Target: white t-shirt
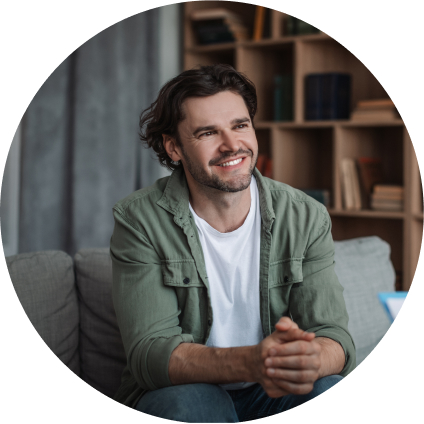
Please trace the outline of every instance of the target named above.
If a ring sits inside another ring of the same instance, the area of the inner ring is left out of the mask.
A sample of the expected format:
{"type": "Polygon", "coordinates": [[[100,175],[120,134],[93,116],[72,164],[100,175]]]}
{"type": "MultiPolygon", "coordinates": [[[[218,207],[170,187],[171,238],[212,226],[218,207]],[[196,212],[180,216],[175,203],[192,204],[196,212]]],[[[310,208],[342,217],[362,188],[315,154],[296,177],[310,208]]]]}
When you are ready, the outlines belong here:
{"type": "MultiPolygon", "coordinates": [[[[207,345],[211,347],[233,347],[257,345],[263,338],[260,316],[259,280],[260,241],[261,221],[259,199],[259,194],[255,177],[252,176],[250,187],[251,199],[250,209],[243,225],[233,232],[221,233],[212,227],[195,213],[190,204],[190,210],[194,217],[203,251],[210,290],[213,313],[213,323],[207,345]]],[[[223,388],[232,390],[247,387],[253,383],[222,384],[223,388]]]]}

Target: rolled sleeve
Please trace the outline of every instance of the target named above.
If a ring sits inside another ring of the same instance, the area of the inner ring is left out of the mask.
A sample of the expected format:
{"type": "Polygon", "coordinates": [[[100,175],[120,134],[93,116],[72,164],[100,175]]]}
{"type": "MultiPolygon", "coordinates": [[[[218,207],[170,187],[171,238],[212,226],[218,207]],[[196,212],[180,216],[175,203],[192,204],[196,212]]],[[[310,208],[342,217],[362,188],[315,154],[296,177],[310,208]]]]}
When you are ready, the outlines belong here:
{"type": "Polygon", "coordinates": [[[115,225],[111,240],[110,249],[113,273],[113,301],[127,359],[129,371],[139,386],[146,390],[153,390],[173,385],[169,380],[168,367],[170,357],[174,349],[181,343],[194,341],[190,334],[182,334],[182,330],[179,324],[179,316],[180,312],[176,295],[174,289],[163,284],[160,258],[144,232],[126,217],[124,211],[114,207],[114,213],[115,225]]]}
{"type": "Polygon", "coordinates": [[[345,376],[355,368],[356,358],[354,342],[348,330],[348,316],[343,295],[343,289],[334,271],[334,245],[331,233],[331,221],[329,215],[325,212],[319,225],[306,250],[302,267],[303,277],[303,282],[293,286],[290,293],[289,310],[291,317],[302,329],[313,332],[319,337],[326,337],[334,340],[342,346],[345,354],[345,365],[340,375],[345,376]]]}

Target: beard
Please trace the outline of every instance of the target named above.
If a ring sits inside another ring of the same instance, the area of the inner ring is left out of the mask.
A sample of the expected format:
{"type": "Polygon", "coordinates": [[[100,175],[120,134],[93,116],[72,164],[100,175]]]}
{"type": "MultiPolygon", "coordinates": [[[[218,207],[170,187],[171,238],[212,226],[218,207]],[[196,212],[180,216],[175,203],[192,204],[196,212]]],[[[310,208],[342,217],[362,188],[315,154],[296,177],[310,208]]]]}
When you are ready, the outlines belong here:
{"type": "Polygon", "coordinates": [[[229,181],[222,180],[218,175],[214,174],[211,175],[207,173],[205,169],[192,161],[190,157],[186,152],[181,143],[180,145],[181,151],[184,158],[186,168],[196,182],[202,185],[222,191],[227,192],[237,192],[245,190],[250,186],[252,174],[257,162],[257,154],[254,159],[252,151],[239,149],[237,152],[229,152],[224,154],[217,158],[212,159],[209,163],[211,167],[223,160],[235,156],[242,154],[245,154],[252,158],[252,162],[247,174],[237,175],[229,181]]]}

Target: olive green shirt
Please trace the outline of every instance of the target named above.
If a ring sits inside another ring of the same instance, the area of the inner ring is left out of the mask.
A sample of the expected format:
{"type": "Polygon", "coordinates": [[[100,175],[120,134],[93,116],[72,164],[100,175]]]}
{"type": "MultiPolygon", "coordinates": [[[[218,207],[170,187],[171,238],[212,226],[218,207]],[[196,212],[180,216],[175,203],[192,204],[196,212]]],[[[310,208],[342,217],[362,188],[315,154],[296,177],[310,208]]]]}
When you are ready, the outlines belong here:
{"type": "MultiPolygon", "coordinates": [[[[120,201],[113,207],[115,224],[110,247],[113,269],[113,300],[127,360],[120,387],[115,397],[117,401],[133,407],[145,391],[171,386],[168,371],[168,364],[172,351],[182,342],[206,344],[214,318],[211,303],[208,278],[197,228],[189,210],[189,190],[183,170],[176,170],[168,177],[160,179],[151,187],[139,190],[120,201]]],[[[271,334],[277,321],[283,316],[290,316],[300,328],[337,341],[343,348],[345,355],[345,365],[341,375],[345,376],[355,368],[355,347],[348,329],[348,317],[343,296],[343,290],[334,271],[334,245],[331,234],[331,220],[325,207],[300,191],[289,186],[264,177],[255,169],[254,173],[258,185],[261,215],[260,264],[260,314],[264,337],[271,334]]]]}

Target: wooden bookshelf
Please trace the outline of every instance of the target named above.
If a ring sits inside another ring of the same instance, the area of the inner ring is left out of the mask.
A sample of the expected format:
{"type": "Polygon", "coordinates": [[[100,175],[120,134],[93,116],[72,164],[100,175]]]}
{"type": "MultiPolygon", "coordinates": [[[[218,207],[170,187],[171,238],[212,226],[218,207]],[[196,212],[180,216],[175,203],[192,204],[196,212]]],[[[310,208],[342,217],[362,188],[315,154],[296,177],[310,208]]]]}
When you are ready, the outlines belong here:
{"type": "Polygon", "coordinates": [[[351,109],[360,100],[388,98],[388,94],[367,68],[351,53],[328,35],[323,33],[293,36],[286,33],[287,15],[273,10],[271,17],[271,37],[258,41],[251,40],[202,46],[197,45],[190,19],[191,12],[198,9],[227,8],[240,15],[253,33],[255,5],[234,2],[214,1],[184,2],[184,68],[189,69],[197,65],[208,65],[216,63],[228,63],[246,74],[256,85],[258,97],[258,110],[255,123],[260,152],[270,155],[273,160],[273,178],[299,188],[330,189],[331,199],[329,210],[333,225],[333,238],[337,240],[376,235],[389,243],[391,247],[391,258],[397,274],[401,276],[401,289],[408,290],[414,275],[420,252],[423,230],[423,198],[418,164],[410,138],[402,120],[371,122],[361,122],[346,120],[324,121],[304,121],[304,79],[307,74],[322,72],[346,72],[352,75],[351,109]],[[403,185],[405,192],[404,211],[392,212],[370,210],[348,211],[343,209],[340,169],[341,158],[355,158],[359,156],[370,156],[381,158],[387,183],[403,185]],[[273,120],[273,110],[274,74],[288,72],[293,74],[294,118],[292,122],[277,122],[273,120]]]}

